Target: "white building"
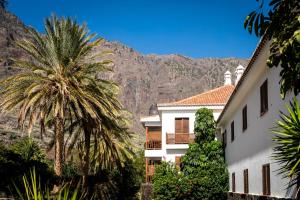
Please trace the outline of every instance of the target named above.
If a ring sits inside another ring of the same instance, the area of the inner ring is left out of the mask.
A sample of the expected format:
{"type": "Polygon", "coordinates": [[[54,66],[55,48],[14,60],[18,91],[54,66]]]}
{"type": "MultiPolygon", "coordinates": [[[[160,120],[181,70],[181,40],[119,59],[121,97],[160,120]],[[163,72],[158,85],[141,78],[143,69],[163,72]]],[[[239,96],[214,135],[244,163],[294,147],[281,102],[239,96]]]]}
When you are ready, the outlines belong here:
{"type": "Polygon", "coordinates": [[[230,176],[230,191],[237,195],[236,193],[248,193],[251,195],[267,195],[277,197],[293,197],[295,191],[286,189],[289,183],[289,179],[283,179],[276,170],[280,167],[271,157],[273,152],[273,146],[271,129],[275,127],[275,123],[279,118],[279,111],[285,111],[284,106],[294,97],[290,93],[283,101],[280,96],[279,75],[280,67],[268,68],[266,64],[269,53],[269,42],[262,40],[253,55],[245,71],[229,99],[218,120],[218,126],[223,134],[223,140],[225,148],[225,157],[230,176]]]}
{"type": "Polygon", "coordinates": [[[234,89],[234,87],[231,83],[231,76],[230,72],[225,72],[225,82],[224,86],[175,102],[171,103],[158,104],[156,113],[153,106],[151,109],[150,116],[142,117],[140,121],[146,129],[145,157],[146,159],[146,172],[147,182],[151,181],[154,171],[154,165],[159,164],[162,160],[174,162],[178,165],[180,164],[180,157],[185,154],[189,143],[194,141],[194,128],[195,114],[198,109],[204,107],[213,110],[214,119],[218,118],[230,95],[234,89]]]}

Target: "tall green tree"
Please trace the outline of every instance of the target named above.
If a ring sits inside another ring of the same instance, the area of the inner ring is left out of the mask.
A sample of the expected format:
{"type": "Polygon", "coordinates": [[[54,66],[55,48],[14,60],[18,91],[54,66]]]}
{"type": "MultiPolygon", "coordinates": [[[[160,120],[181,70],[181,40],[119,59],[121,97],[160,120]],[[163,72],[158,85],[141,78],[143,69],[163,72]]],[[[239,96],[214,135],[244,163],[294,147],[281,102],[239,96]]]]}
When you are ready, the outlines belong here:
{"type": "Polygon", "coordinates": [[[18,117],[20,126],[26,128],[30,131],[35,123],[39,122],[41,126],[41,132],[45,132],[45,123],[46,119],[53,119],[54,123],[55,145],[55,172],[58,176],[62,175],[63,154],[64,142],[64,127],[66,118],[71,119],[75,116],[79,118],[93,119],[95,121],[101,121],[102,116],[114,117],[116,112],[121,106],[114,96],[108,92],[117,86],[109,81],[101,79],[97,74],[112,71],[109,67],[111,61],[99,59],[100,54],[93,54],[92,49],[102,43],[104,39],[95,39],[95,35],[89,33],[85,25],[82,26],[69,18],[60,18],[53,16],[45,20],[45,34],[41,35],[34,29],[27,30],[31,36],[31,40],[25,39],[17,42],[17,45],[29,55],[31,59],[26,59],[14,60],[15,66],[21,69],[20,73],[7,78],[1,82],[1,102],[0,106],[3,111],[11,111],[16,108],[19,113],[18,117]]]}
{"type": "Polygon", "coordinates": [[[267,6],[264,4],[265,0],[257,0],[259,3],[259,7],[248,15],[245,20],[244,25],[245,28],[250,34],[254,32],[257,37],[265,37],[271,41],[270,50],[270,55],[267,64],[270,67],[276,67],[280,65],[282,68],[280,74],[281,78],[280,83],[282,96],[285,97],[286,93],[292,89],[296,95],[300,92],[300,20],[300,3],[296,0],[271,0],[267,6]]]}
{"type": "Polygon", "coordinates": [[[225,163],[223,150],[221,142],[215,140],[216,128],[216,123],[214,119],[213,112],[206,108],[200,108],[196,113],[196,117],[194,127],[195,127],[194,131],[196,135],[196,142],[190,145],[186,153],[182,158],[182,170],[185,175],[190,179],[193,184],[192,191],[191,193],[194,195],[194,199],[204,199],[215,200],[224,199],[225,192],[227,192],[229,188],[228,184],[229,178],[227,168],[225,163]]]}

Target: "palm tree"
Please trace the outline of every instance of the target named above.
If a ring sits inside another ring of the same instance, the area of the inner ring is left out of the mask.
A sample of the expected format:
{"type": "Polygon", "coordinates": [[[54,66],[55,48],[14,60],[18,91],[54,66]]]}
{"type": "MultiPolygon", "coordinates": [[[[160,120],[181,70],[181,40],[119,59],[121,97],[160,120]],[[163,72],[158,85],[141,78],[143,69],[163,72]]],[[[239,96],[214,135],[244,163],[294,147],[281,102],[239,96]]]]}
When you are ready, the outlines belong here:
{"type": "Polygon", "coordinates": [[[121,115],[114,118],[111,118],[107,116],[101,116],[100,112],[99,114],[101,117],[101,123],[100,125],[92,119],[87,118],[82,118],[69,124],[67,129],[70,134],[67,140],[69,149],[68,150],[68,155],[72,154],[73,155],[72,151],[75,145],[77,146],[77,151],[80,162],[82,167],[83,175],[83,185],[87,188],[88,178],[89,174],[95,174],[99,171],[106,169],[112,169],[115,167],[121,168],[124,162],[132,157],[133,154],[129,140],[131,138],[131,134],[127,128],[128,123],[126,119],[122,114],[122,112],[120,112],[121,115]]]}
{"type": "Polygon", "coordinates": [[[274,148],[274,152],[273,156],[276,161],[281,165],[279,172],[281,174],[285,177],[291,178],[291,186],[298,185],[297,191],[297,195],[299,195],[299,190],[300,190],[299,186],[300,170],[300,107],[298,102],[296,98],[290,103],[290,107],[287,106],[287,114],[281,112],[280,116],[281,120],[277,121],[277,128],[272,132],[276,135],[273,139],[276,144],[274,148]]]}
{"type": "MultiPolygon", "coordinates": [[[[96,74],[104,72],[111,71],[109,67],[112,61],[98,59],[102,54],[93,55],[92,51],[95,46],[100,45],[103,39],[94,39],[95,35],[88,33],[86,26],[81,26],[69,18],[58,18],[53,16],[45,21],[45,34],[41,35],[34,29],[28,29],[31,36],[31,40],[24,39],[16,44],[27,53],[31,58],[27,60],[14,60],[16,66],[22,69],[20,73],[7,78],[1,82],[1,89],[2,99],[0,107],[3,111],[10,111],[17,108],[19,112],[18,118],[19,124],[22,128],[28,128],[29,134],[35,122],[39,122],[41,126],[41,132],[45,131],[45,123],[46,119],[53,119],[54,123],[55,143],[55,172],[58,176],[62,175],[63,154],[64,142],[64,127],[66,118],[71,119],[75,117],[90,120],[97,125],[101,124],[101,117],[106,116],[113,118],[121,107],[121,104],[117,101],[115,93],[117,87],[114,83],[99,78],[96,74]]],[[[92,129],[96,126],[93,124],[92,129]]]]}

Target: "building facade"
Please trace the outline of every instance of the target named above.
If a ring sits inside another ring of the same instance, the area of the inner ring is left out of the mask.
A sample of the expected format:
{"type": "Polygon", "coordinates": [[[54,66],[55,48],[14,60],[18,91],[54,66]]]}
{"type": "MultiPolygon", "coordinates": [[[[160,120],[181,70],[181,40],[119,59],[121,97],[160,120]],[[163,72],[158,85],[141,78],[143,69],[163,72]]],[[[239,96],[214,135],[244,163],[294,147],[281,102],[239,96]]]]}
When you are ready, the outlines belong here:
{"type": "Polygon", "coordinates": [[[257,195],[262,195],[285,198],[294,197],[296,192],[292,189],[287,189],[290,183],[290,180],[279,175],[277,170],[281,167],[272,158],[274,144],[271,131],[275,126],[276,121],[279,119],[279,112],[285,110],[285,106],[290,100],[294,98],[293,94],[290,94],[283,100],[280,95],[279,75],[280,67],[268,68],[266,64],[269,54],[269,42],[263,39],[258,46],[244,73],[228,101],[218,120],[218,126],[221,130],[225,151],[225,157],[230,176],[230,191],[234,193],[257,195]]]}
{"type": "Polygon", "coordinates": [[[228,99],[235,87],[231,84],[231,76],[230,72],[225,72],[225,82],[224,86],[175,102],[169,103],[158,104],[155,112],[153,111],[153,107],[150,109],[149,116],[143,117],[140,120],[146,130],[145,154],[146,162],[146,181],[151,182],[155,169],[155,165],[160,164],[161,161],[169,161],[180,165],[180,157],[183,156],[188,148],[189,143],[194,142],[195,135],[194,134],[194,128],[195,114],[197,110],[204,107],[212,110],[215,119],[218,118],[228,99]]]}

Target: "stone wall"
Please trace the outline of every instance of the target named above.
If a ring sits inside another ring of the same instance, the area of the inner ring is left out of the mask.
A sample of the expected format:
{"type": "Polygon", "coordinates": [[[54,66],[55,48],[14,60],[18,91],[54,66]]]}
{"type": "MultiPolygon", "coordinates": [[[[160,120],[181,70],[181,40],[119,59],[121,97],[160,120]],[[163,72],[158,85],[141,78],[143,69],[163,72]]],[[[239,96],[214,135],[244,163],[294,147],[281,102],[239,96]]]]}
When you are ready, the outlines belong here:
{"type": "Polygon", "coordinates": [[[251,194],[235,193],[229,192],[227,195],[227,200],[293,200],[289,198],[280,198],[268,196],[255,195],[251,194]]]}

